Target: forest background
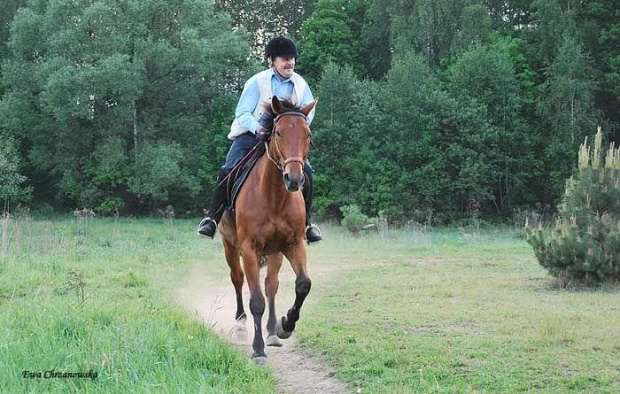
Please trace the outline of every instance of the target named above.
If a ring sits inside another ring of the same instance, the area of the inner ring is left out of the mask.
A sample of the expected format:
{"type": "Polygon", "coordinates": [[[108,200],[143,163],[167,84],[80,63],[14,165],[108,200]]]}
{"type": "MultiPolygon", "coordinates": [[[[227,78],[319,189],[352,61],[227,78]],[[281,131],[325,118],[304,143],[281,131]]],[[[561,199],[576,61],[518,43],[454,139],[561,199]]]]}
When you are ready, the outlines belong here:
{"type": "Polygon", "coordinates": [[[300,53],[296,70],[308,80],[319,103],[312,129],[314,146],[310,155],[315,172],[315,210],[326,217],[341,217],[343,207],[356,206],[369,216],[381,216],[395,224],[413,220],[442,224],[471,214],[506,220],[526,211],[551,212],[560,201],[566,179],[576,166],[578,146],[601,125],[608,141],[620,142],[620,7],[616,1],[534,0],[352,0],[283,1],[187,0],[3,0],[0,27],[0,196],[6,212],[23,206],[42,214],[88,207],[101,214],[146,215],[173,209],[177,216],[198,216],[206,206],[218,172],[230,144],[226,137],[244,81],[266,66],[262,54],[267,39],[284,33],[297,41],[300,53]]]}

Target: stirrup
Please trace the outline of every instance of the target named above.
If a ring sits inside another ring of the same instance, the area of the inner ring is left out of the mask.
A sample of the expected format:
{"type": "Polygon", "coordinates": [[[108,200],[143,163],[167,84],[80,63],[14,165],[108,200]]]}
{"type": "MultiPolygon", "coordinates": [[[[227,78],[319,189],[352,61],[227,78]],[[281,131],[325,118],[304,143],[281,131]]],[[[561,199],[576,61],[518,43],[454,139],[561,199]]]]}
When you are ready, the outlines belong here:
{"type": "Polygon", "coordinates": [[[320,230],[317,226],[311,224],[306,227],[306,235],[307,243],[310,245],[316,244],[322,242],[323,240],[322,234],[320,230]]]}
{"type": "Polygon", "coordinates": [[[214,239],[215,233],[217,229],[217,224],[211,217],[207,217],[202,220],[199,225],[197,231],[198,235],[212,239],[214,239]]]}

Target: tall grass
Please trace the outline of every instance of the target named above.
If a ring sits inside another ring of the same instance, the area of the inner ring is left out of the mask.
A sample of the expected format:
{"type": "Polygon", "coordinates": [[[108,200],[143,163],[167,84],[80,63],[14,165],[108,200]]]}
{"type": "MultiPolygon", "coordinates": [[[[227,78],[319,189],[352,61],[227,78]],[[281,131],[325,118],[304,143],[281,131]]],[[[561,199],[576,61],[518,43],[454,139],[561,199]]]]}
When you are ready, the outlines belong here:
{"type": "Polygon", "coordinates": [[[194,236],[194,222],[178,220],[108,219],[83,216],[58,218],[51,220],[11,219],[5,254],[0,256],[0,392],[183,392],[215,392],[220,393],[275,392],[275,381],[268,369],[256,367],[242,354],[221,341],[201,324],[178,310],[170,298],[173,288],[184,280],[191,265],[213,266],[213,271],[224,270],[221,248],[217,243],[207,243],[194,236]],[[90,373],[87,378],[61,377],[65,373],[90,373]]]}

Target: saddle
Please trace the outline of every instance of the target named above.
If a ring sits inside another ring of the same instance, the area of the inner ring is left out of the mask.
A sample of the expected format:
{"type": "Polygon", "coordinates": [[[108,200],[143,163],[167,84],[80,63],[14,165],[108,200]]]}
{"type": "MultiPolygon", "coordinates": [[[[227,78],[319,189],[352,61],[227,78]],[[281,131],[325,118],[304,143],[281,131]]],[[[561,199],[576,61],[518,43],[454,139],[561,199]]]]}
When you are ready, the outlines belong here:
{"type": "Polygon", "coordinates": [[[266,151],[265,144],[260,140],[245,157],[238,163],[235,166],[231,171],[227,178],[227,198],[226,209],[234,215],[234,203],[240,191],[250,172],[260,157],[262,157],[266,151]]]}

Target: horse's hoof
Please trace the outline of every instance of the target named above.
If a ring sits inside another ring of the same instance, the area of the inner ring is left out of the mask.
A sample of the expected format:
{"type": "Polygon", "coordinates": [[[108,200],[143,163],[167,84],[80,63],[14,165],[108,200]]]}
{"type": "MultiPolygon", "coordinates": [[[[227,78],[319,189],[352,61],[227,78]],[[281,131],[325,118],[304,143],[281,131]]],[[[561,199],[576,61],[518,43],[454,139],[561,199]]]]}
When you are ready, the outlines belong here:
{"type": "Polygon", "coordinates": [[[284,317],[276,323],[276,331],[277,337],[279,337],[281,339],[288,339],[292,334],[292,332],[286,331],[283,329],[282,324],[284,317]]]}
{"type": "Polygon", "coordinates": [[[276,347],[280,347],[283,345],[277,335],[269,335],[266,340],[266,344],[267,346],[276,347]]]}
{"type": "Polygon", "coordinates": [[[249,340],[249,336],[246,328],[244,327],[235,327],[232,334],[231,339],[235,342],[246,342],[249,340]]]}
{"type": "Polygon", "coordinates": [[[252,360],[255,364],[260,366],[268,364],[267,363],[267,356],[264,354],[261,355],[255,354],[251,357],[252,360]]]}
{"type": "Polygon", "coordinates": [[[233,328],[231,338],[234,341],[241,342],[245,342],[249,340],[248,332],[246,326],[246,318],[245,316],[238,319],[237,320],[233,328]]]}

